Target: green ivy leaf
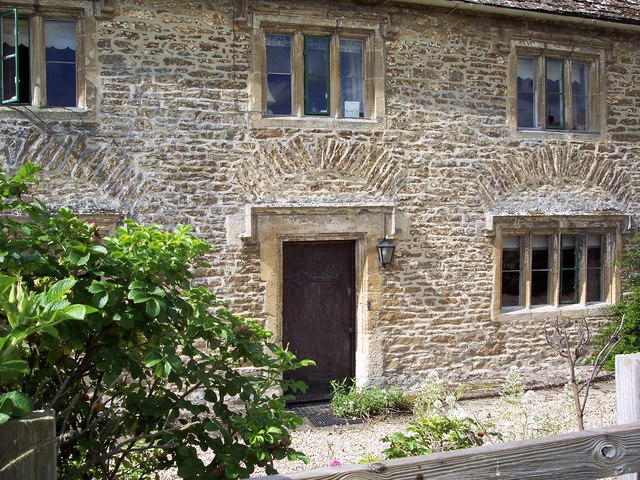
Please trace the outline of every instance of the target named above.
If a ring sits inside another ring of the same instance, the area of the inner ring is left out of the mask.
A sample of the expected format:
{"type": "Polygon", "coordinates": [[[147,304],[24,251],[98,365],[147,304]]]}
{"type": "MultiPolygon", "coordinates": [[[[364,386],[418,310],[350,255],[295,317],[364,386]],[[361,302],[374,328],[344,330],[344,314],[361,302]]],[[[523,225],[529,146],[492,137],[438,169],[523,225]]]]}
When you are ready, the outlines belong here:
{"type": "Polygon", "coordinates": [[[155,318],[156,317],[160,314],[161,310],[161,306],[159,301],[155,298],[151,298],[147,301],[146,306],[146,311],[148,315],[155,318]]]}
{"type": "Polygon", "coordinates": [[[29,365],[26,361],[22,360],[8,360],[0,363],[0,373],[12,374],[14,375],[19,374],[21,375],[29,373],[29,365]]]}
{"type": "Polygon", "coordinates": [[[70,253],[69,258],[70,261],[73,265],[78,266],[85,266],[90,258],[90,253],[79,252],[75,250],[70,253]]]}

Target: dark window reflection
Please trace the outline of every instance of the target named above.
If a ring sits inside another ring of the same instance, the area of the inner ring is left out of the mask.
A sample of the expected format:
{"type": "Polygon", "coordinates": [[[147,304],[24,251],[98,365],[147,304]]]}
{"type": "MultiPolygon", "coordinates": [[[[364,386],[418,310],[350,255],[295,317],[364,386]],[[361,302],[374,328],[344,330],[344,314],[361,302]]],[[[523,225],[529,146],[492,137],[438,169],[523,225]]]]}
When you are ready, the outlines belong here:
{"type": "Polygon", "coordinates": [[[517,306],[521,305],[521,297],[520,293],[521,279],[521,260],[520,237],[515,236],[509,237],[510,236],[503,237],[502,262],[502,290],[501,307],[517,306]]]}
{"type": "Polygon", "coordinates": [[[76,83],[76,25],[74,21],[45,20],[46,100],[47,106],[76,106],[77,102],[76,83]]]}
{"type": "Polygon", "coordinates": [[[292,114],[292,80],[291,57],[292,39],[290,35],[280,35],[268,34],[266,37],[266,59],[267,81],[267,115],[288,115],[292,114]]]}
{"type": "Polygon", "coordinates": [[[305,36],[304,41],[305,71],[305,114],[328,115],[329,95],[329,36],[305,36]]]}
{"type": "Polygon", "coordinates": [[[596,302],[603,301],[604,297],[603,286],[603,258],[602,235],[589,234],[587,237],[587,302],[596,302]]]}
{"type": "Polygon", "coordinates": [[[573,303],[577,303],[578,299],[577,283],[578,275],[578,236],[571,234],[561,236],[561,253],[560,292],[560,303],[566,304],[573,303]]]}
{"type": "Polygon", "coordinates": [[[584,63],[573,62],[572,66],[571,83],[571,90],[573,117],[573,128],[576,130],[588,130],[588,125],[589,110],[588,107],[589,101],[588,66],[584,63]]]}
{"type": "Polygon", "coordinates": [[[2,18],[2,102],[16,97],[16,90],[18,93],[18,103],[31,103],[30,62],[29,23],[28,19],[18,19],[18,71],[16,76],[16,62],[15,57],[10,57],[16,52],[15,45],[15,18],[11,15],[2,18]],[[16,78],[18,82],[16,86],[16,78]]]}
{"type": "Polygon", "coordinates": [[[532,247],[531,258],[532,262],[531,275],[531,305],[544,305],[550,303],[549,294],[550,267],[549,240],[549,236],[532,236],[532,247]]]}
{"type": "Polygon", "coordinates": [[[532,128],[536,126],[535,117],[535,64],[533,58],[525,57],[518,57],[517,62],[517,94],[518,110],[517,114],[518,122],[518,127],[525,128],[532,128]]]}
{"type": "Polygon", "coordinates": [[[564,129],[564,82],[563,61],[554,59],[546,59],[546,108],[547,112],[546,125],[549,128],[553,128],[564,129]]]}

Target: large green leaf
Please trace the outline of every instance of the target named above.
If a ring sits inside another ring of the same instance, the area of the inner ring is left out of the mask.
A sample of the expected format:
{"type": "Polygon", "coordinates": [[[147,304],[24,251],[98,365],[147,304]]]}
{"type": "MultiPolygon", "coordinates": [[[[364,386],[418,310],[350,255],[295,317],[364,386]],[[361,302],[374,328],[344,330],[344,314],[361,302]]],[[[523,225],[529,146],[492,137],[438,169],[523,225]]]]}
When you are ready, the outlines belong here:
{"type": "Polygon", "coordinates": [[[18,278],[16,277],[0,275],[0,294],[1,294],[8,290],[12,285],[18,281],[18,278]]]}
{"type": "Polygon", "coordinates": [[[84,305],[74,304],[75,305],[70,305],[59,311],[58,313],[65,317],[63,319],[83,320],[88,312],[87,313],[88,308],[92,308],[93,307],[88,307],[84,305]]]}
{"type": "Polygon", "coordinates": [[[56,300],[62,299],[71,289],[75,285],[77,281],[72,278],[67,278],[59,281],[54,284],[50,288],[46,293],[44,301],[47,303],[50,303],[56,300]]]}
{"type": "Polygon", "coordinates": [[[0,373],[17,374],[27,374],[29,371],[29,365],[26,361],[22,360],[8,360],[0,363],[0,373]]]}
{"type": "Polygon", "coordinates": [[[0,395],[0,424],[5,422],[10,418],[6,418],[3,416],[7,416],[11,418],[15,418],[32,411],[32,403],[28,396],[18,391],[12,391],[0,395]]]}

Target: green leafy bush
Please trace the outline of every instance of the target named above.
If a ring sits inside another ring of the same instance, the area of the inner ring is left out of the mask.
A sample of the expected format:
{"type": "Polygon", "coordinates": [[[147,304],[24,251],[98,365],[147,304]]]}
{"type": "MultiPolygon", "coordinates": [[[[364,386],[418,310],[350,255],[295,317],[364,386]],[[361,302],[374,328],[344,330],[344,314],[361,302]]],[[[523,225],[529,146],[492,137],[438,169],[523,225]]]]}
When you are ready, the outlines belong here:
{"type": "Polygon", "coordinates": [[[425,384],[415,400],[413,410],[417,418],[409,423],[404,432],[396,432],[380,439],[389,443],[389,447],[382,451],[386,459],[398,458],[472,447],[483,445],[488,439],[500,439],[500,434],[487,430],[490,425],[483,426],[477,421],[467,416],[458,404],[459,396],[463,391],[462,387],[453,386],[444,382],[434,370],[428,376],[425,384]]]}
{"type": "Polygon", "coordinates": [[[28,197],[28,184],[34,182],[38,168],[27,163],[12,179],[0,174],[0,421],[29,410],[45,408],[56,410],[59,450],[59,479],[83,478],[146,478],[156,470],[176,465],[182,478],[246,478],[259,465],[272,474],[274,459],[303,457],[290,446],[290,431],[302,422],[285,408],[286,398],[279,392],[303,390],[304,384],[283,379],[283,372],[311,363],[297,361],[293,355],[270,341],[271,334],[255,322],[233,314],[209,289],[191,285],[193,269],[208,267],[200,258],[211,249],[207,243],[194,237],[187,226],[168,232],[126,221],[111,238],[100,239],[95,229],[64,208],[53,214],[41,203],[28,197]],[[207,464],[198,458],[198,450],[214,452],[207,464]]]}
{"type": "Polygon", "coordinates": [[[421,417],[414,421],[409,422],[405,432],[397,432],[382,438],[382,441],[389,442],[390,446],[383,451],[386,458],[391,459],[466,448],[483,445],[485,433],[476,421],[468,417],[460,418],[444,416],[436,416],[432,417],[421,417]]]}
{"type": "Polygon", "coordinates": [[[409,410],[410,406],[409,400],[399,387],[393,386],[388,389],[376,387],[357,387],[353,385],[347,385],[346,381],[335,381],[331,383],[333,392],[331,402],[333,412],[336,416],[348,418],[359,417],[386,416],[393,412],[409,410]]]}
{"type": "Polygon", "coordinates": [[[604,346],[620,324],[624,316],[624,321],[620,335],[620,341],[609,356],[603,368],[610,370],[615,370],[615,354],[630,354],[640,352],[640,233],[633,238],[628,250],[623,255],[621,265],[623,279],[622,284],[623,297],[611,307],[611,321],[598,333],[593,342],[600,347],[604,346]]]}

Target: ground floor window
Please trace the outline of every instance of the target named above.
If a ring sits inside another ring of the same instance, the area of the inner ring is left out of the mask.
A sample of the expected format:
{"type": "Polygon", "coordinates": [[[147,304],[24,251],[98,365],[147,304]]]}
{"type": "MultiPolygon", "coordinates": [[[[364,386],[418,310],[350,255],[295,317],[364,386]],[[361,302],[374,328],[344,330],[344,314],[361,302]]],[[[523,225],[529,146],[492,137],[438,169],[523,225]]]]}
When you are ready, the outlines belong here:
{"type": "Polygon", "coordinates": [[[500,293],[497,297],[500,309],[506,311],[544,306],[582,305],[614,302],[617,294],[617,281],[616,263],[619,257],[621,227],[613,222],[600,222],[594,227],[575,228],[575,222],[567,222],[566,228],[561,227],[564,222],[552,221],[541,221],[539,226],[534,222],[517,222],[499,227],[496,231],[496,290],[500,293]]]}

